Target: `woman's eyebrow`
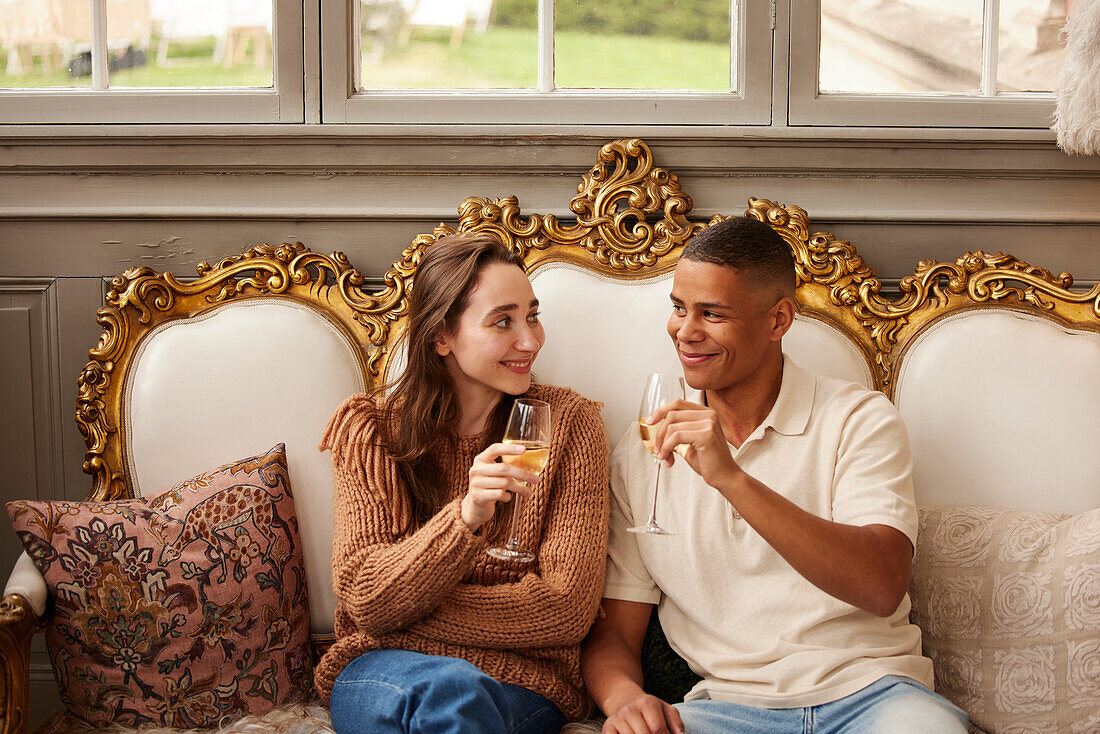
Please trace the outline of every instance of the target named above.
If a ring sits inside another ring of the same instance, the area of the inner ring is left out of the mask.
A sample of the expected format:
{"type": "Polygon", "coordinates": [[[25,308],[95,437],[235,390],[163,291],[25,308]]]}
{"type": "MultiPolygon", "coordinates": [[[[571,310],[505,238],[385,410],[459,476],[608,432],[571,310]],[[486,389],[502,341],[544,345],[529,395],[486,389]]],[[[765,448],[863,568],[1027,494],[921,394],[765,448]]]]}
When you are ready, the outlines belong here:
{"type": "MultiPolygon", "coordinates": [[[[519,308],[518,304],[505,304],[495,307],[486,314],[486,318],[491,318],[498,315],[502,315],[516,310],[519,308]]],[[[533,299],[529,307],[536,310],[540,304],[538,299],[533,299]]]]}
{"type": "Polygon", "coordinates": [[[486,315],[487,318],[517,310],[519,306],[513,303],[514,304],[504,304],[496,307],[489,311],[486,315]]]}

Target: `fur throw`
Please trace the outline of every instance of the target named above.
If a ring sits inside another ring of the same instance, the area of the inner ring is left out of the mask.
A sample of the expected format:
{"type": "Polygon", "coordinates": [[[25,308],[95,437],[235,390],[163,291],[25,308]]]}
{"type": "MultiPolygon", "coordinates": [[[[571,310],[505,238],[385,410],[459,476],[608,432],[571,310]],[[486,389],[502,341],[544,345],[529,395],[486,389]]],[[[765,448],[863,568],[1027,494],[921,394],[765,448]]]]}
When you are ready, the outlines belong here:
{"type": "Polygon", "coordinates": [[[250,715],[234,722],[226,722],[220,729],[203,731],[160,728],[149,728],[135,729],[117,725],[106,728],[94,728],[82,724],[62,711],[39,728],[35,734],[255,734],[332,734],[329,712],[317,701],[307,704],[299,704],[277,708],[263,715],[250,715]]]}
{"type": "Polygon", "coordinates": [[[1066,26],[1067,39],[1066,54],[1056,92],[1056,108],[1053,129],[1057,135],[1058,145],[1067,153],[1082,155],[1100,155],[1100,0],[1075,0],[1070,11],[1066,26]]]}

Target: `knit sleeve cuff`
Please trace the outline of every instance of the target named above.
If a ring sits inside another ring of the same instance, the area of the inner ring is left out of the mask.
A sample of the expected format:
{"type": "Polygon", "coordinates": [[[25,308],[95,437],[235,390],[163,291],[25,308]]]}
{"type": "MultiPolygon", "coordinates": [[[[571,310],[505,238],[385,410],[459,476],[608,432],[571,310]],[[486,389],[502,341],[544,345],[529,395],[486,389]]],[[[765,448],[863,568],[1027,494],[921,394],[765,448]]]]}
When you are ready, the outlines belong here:
{"type": "Polygon", "coordinates": [[[462,498],[460,497],[451,501],[439,514],[440,518],[447,520],[453,527],[453,531],[456,535],[456,550],[464,551],[474,548],[479,549],[485,545],[483,537],[476,534],[466,525],[461,516],[461,506],[462,498]]]}

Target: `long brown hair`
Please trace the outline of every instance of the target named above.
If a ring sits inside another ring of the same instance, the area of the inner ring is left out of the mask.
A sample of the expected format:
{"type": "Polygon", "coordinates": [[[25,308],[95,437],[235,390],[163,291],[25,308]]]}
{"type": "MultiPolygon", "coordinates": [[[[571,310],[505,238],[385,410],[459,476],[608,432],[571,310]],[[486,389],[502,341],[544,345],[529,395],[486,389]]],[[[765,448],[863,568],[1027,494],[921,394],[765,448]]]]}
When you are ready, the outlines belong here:
{"type": "MultiPolygon", "coordinates": [[[[407,323],[401,338],[406,349],[407,366],[395,381],[375,392],[383,411],[383,440],[396,464],[411,504],[410,522],[417,528],[429,519],[446,503],[448,494],[441,468],[431,448],[442,437],[454,437],[459,418],[459,408],[453,381],[435,346],[445,334],[454,332],[485,267],[494,263],[511,264],[523,269],[523,260],[489,233],[460,233],[442,237],[426,249],[416,271],[410,296],[407,323]]],[[[501,436],[514,398],[506,394],[490,419],[483,448],[501,436]]],[[[498,513],[483,531],[493,538],[501,524],[498,513]]]]}

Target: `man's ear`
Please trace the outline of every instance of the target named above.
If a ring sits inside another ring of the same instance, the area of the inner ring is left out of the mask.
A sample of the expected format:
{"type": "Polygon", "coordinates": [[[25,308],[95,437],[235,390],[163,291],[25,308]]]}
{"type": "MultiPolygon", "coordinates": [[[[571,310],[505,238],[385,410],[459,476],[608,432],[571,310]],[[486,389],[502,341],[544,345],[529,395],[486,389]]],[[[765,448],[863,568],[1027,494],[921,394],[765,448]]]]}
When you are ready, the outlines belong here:
{"type": "Polygon", "coordinates": [[[797,309],[795,304],[788,296],[782,296],[772,308],[771,312],[772,318],[772,329],[771,340],[776,341],[781,339],[791,327],[793,323],[795,314],[797,309]]]}

